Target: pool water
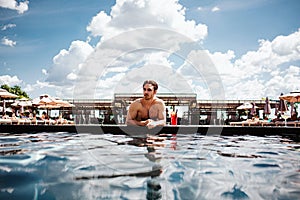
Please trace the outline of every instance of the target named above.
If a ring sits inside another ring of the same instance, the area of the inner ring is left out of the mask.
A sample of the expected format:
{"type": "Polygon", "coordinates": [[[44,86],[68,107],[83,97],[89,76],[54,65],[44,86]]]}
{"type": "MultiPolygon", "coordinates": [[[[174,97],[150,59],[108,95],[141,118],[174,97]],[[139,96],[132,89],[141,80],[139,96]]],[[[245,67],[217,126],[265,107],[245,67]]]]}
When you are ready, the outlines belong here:
{"type": "Polygon", "coordinates": [[[60,132],[56,133],[20,134],[0,134],[0,199],[156,199],[296,199],[300,198],[300,144],[291,140],[277,136],[268,137],[242,136],[223,137],[219,136],[181,135],[170,135],[150,136],[146,138],[133,138],[121,135],[102,134],[98,135],[88,134],[75,134],[60,132]]]}

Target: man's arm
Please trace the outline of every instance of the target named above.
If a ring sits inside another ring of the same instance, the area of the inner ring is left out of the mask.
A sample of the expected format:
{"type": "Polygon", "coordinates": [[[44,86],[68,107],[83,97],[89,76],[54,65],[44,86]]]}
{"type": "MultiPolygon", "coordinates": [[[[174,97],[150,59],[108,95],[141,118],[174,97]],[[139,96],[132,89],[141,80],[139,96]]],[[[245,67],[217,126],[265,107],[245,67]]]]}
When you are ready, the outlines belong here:
{"type": "Polygon", "coordinates": [[[149,120],[144,121],[140,121],[136,120],[138,112],[138,107],[139,105],[135,102],[134,102],[130,105],[127,115],[126,120],[126,124],[129,125],[146,126],[149,122],[149,120]]]}
{"type": "Polygon", "coordinates": [[[166,124],[166,111],[164,102],[161,99],[160,101],[156,103],[155,108],[156,110],[157,108],[157,120],[155,121],[151,120],[151,122],[147,124],[147,126],[149,129],[153,128],[157,126],[165,126],[166,124]]]}

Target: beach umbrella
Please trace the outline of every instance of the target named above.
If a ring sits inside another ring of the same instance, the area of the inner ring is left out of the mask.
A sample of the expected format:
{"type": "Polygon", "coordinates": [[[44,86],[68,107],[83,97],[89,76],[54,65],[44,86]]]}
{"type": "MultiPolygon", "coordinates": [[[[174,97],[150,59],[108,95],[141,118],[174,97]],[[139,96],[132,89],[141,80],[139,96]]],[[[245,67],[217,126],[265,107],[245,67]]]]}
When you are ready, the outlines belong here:
{"type": "Polygon", "coordinates": [[[300,91],[294,91],[296,92],[291,92],[288,94],[282,95],[278,98],[281,100],[284,100],[289,102],[291,103],[295,103],[300,102],[300,91]]]}
{"type": "Polygon", "coordinates": [[[271,112],[271,107],[268,97],[266,97],[264,109],[264,113],[267,115],[269,115],[271,112]]]}
{"type": "Polygon", "coordinates": [[[294,103],[296,103],[300,102],[300,91],[293,91],[295,92],[290,92],[289,94],[281,95],[279,98],[280,100],[284,100],[290,102],[291,104],[291,116],[293,115],[294,111],[294,103]]]}
{"type": "Polygon", "coordinates": [[[71,103],[70,103],[67,101],[61,99],[57,97],[55,99],[56,103],[60,106],[60,112],[64,113],[66,107],[67,108],[71,108],[75,107],[75,105],[71,103]]]}
{"type": "Polygon", "coordinates": [[[254,105],[249,102],[245,102],[245,103],[241,105],[236,108],[238,110],[248,110],[253,109],[251,108],[257,109],[258,107],[254,105]]]}
{"type": "Polygon", "coordinates": [[[18,96],[7,91],[7,90],[0,88],[0,97],[3,98],[17,98],[18,96]]]}
{"type": "MultiPolygon", "coordinates": [[[[282,99],[280,99],[279,103],[278,112],[279,110],[281,114],[286,111],[288,110],[287,107],[286,101],[282,99]]],[[[283,96],[283,93],[281,93],[281,96],[283,96]]]]}
{"type": "Polygon", "coordinates": [[[41,94],[39,98],[36,98],[32,100],[32,104],[39,107],[44,107],[42,108],[48,107],[46,106],[52,107],[56,105],[56,103],[54,99],[55,98],[53,98],[46,94],[42,95],[41,94]]]}
{"type": "Polygon", "coordinates": [[[21,107],[21,112],[24,112],[24,107],[31,107],[32,105],[32,101],[24,97],[20,99],[15,101],[12,105],[11,103],[11,106],[16,107],[21,107]]]}
{"type": "Polygon", "coordinates": [[[255,103],[254,102],[250,103],[252,104],[251,112],[250,113],[252,116],[256,115],[256,108],[254,108],[258,106],[255,106],[255,103]]]}
{"type": "Polygon", "coordinates": [[[76,106],[72,104],[67,101],[65,101],[57,97],[54,99],[54,100],[56,104],[60,107],[65,108],[69,108],[74,107],[76,106]]]}
{"type": "Polygon", "coordinates": [[[47,111],[47,116],[49,112],[49,109],[59,108],[59,107],[55,101],[55,99],[47,94],[42,94],[44,95],[40,95],[40,97],[33,99],[32,102],[33,105],[40,109],[46,109],[47,111]]]}
{"type": "Polygon", "coordinates": [[[0,88],[0,99],[3,99],[3,115],[5,111],[5,99],[10,98],[17,98],[18,96],[7,91],[7,90],[0,88]]]}

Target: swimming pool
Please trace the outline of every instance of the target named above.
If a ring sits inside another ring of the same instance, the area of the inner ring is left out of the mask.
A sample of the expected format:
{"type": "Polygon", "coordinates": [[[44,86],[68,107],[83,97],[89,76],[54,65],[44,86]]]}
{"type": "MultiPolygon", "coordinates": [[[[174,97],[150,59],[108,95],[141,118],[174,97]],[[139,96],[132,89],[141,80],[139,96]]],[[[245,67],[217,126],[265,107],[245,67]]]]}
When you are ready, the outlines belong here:
{"type": "Polygon", "coordinates": [[[0,134],[0,199],[190,199],[297,199],[300,195],[300,144],[279,136],[260,137],[252,136],[232,136],[228,137],[214,136],[202,136],[197,134],[181,135],[169,134],[145,138],[131,138],[127,136],[104,134],[100,135],[79,133],[81,134],[58,132],[56,133],[18,134],[0,134]]]}

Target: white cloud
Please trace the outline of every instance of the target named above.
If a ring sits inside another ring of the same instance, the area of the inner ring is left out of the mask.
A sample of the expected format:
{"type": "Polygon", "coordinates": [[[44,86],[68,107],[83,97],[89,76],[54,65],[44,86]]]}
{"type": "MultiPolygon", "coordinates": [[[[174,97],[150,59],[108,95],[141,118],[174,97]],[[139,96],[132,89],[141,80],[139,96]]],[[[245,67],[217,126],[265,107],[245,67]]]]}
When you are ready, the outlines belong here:
{"type": "Polygon", "coordinates": [[[15,86],[16,85],[20,86],[22,90],[26,92],[32,98],[33,96],[37,96],[42,93],[45,93],[43,92],[39,92],[42,91],[40,90],[49,92],[51,88],[53,88],[58,89],[53,85],[48,84],[50,83],[38,81],[37,82],[33,84],[29,84],[20,79],[17,76],[3,75],[1,76],[0,77],[0,85],[4,85],[5,84],[10,86],[11,87],[15,86]]]}
{"type": "Polygon", "coordinates": [[[117,0],[115,5],[113,6],[109,15],[102,11],[93,18],[87,29],[89,31],[95,36],[102,36],[102,40],[113,37],[122,32],[139,28],[149,27],[166,28],[186,35],[195,40],[203,40],[207,34],[207,26],[203,24],[198,24],[193,20],[186,20],[185,15],[185,8],[177,2],[179,0],[130,0],[126,1],[122,0],[117,0]]]}
{"type": "Polygon", "coordinates": [[[14,47],[16,45],[16,41],[11,40],[6,37],[3,37],[1,40],[1,44],[2,44],[6,46],[14,47]]]}
{"type": "Polygon", "coordinates": [[[61,85],[70,84],[69,80],[74,80],[74,75],[69,75],[75,73],[79,70],[80,66],[81,63],[85,61],[86,58],[90,55],[93,50],[93,46],[92,48],[88,43],[81,41],[76,40],[72,42],[68,50],[64,49],[59,52],[53,59],[53,63],[52,67],[48,70],[47,69],[48,75],[46,81],[51,83],[52,84],[61,85]]]}
{"type": "Polygon", "coordinates": [[[48,71],[46,69],[42,69],[42,74],[47,75],[48,75],[48,71]]]}
{"type": "MultiPolygon", "coordinates": [[[[92,21],[91,21],[89,26],[87,27],[87,31],[91,32],[93,36],[99,36],[103,35],[104,32],[107,31],[106,28],[107,27],[109,22],[111,21],[111,17],[107,15],[104,11],[102,11],[99,13],[94,17],[93,17],[92,21]]],[[[111,29],[110,31],[112,31],[111,29]]]]}
{"type": "Polygon", "coordinates": [[[286,36],[278,36],[273,41],[259,40],[257,50],[248,52],[239,58],[236,58],[234,51],[220,52],[199,51],[187,48],[190,52],[186,52],[186,61],[192,58],[198,62],[191,64],[197,64],[207,77],[200,77],[187,61],[176,70],[171,67],[177,64],[169,60],[172,52],[184,51],[182,44],[188,42],[177,35],[183,34],[188,38],[201,43],[207,35],[207,26],[185,18],[185,8],[180,5],[177,0],[164,0],[164,5],[157,0],[127,0],[117,0],[110,13],[100,12],[93,18],[87,28],[92,36],[100,36],[101,40],[94,49],[88,43],[89,37],[86,42],[78,41],[73,41],[68,50],[64,49],[53,58],[53,65],[48,71],[49,75],[44,85],[48,83],[63,95],[71,95],[74,89],[71,85],[75,83],[76,97],[100,98],[111,97],[114,92],[122,91],[131,92],[136,90],[144,78],[155,78],[166,90],[175,91],[173,87],[177,85],[180,91],[194,91],[198,93],[198,98],[206,98],[219,95],[214,93],[220,85],[215,83],[213,78],[221,78],[227,99],[260,99],[267,96],[276,99],[281,92],[286,93],[294,89],[299,84],[300,48],[300,29],[294,33],[286,36]],[[216,69],[219,75],[212,73],[210,66],[216,69]],[[169,30],[179,34],[168,34],[169,30]],[[205,81],[211,81],[207,87],[205,81]],[[158,31],[149,27],[159,28],[158,31]]]}
{"type": "Polygon", "coordinates": [[[298,90],[300,89],[300,66],[291,66],[286,70],[284,72],[283,81],[289,90],[289,91],[293,91],[298,90]]]}
{"type": "Polygon", "coordinates": [[[6,24],[8,25],[4,25],[1,29],[3,31],[7,30],[7,29],[16,27],[16,24],[6,24]]]}
{"type": "MultiPolygon", "coordinates": [[[[98,44],[95,50],[82,66],[76,87],[76,97],[80,96],[85,98],[90,94],[89,98],[93,98],[95,91],[95,86],[97,82],[101,82],[100,86],[104,91],[107,86],[112,84],[108,81],[115,80],[119,80],[119,74],[123,73],[124,78],[122,79],[121,84],[114,83],[115,86],[127,85],[128,86],[119,90],[129,92],[135,91],[135,87],[127,87],[130,85],[135,85],[139,81],[138,87],[144,79],[152,78],[157,80],[173,91],[178,90],[185,91],[189,88],[185,87],[178,87],[179,79],[171,79],[173,71],[172,70],[172,63],[167,58],[174,52],[180,50],[180,44],[187,43],[187,42],[192,43],[191,39],[175,32],[164,29],[146,28],[144,29],[138,29],[133,31],[125,32],[109,40],[104,41],[98,44]],[[164,82],[168,79],[168,83],[164,82]]],[[[109,92],[118,91],[113,88],[110,88],[109,92]]],[[[101,93],[98,91],[97,95],[101,93]]]]}
{"type": "Polygon", "coordinates": [[[77,75],[75,73],[71,72],[72,73],[68,74],[66,78],[67,78],[67,79],[72,81],[77,79],[77,75]]]}
{"type": "MultiPolygon", "coordinates": [[[[96,51],[89,56],[84,56],[77,60],[84,51],[79,51],[75,54],[70,52],[72,47],[67,50],[61,50],[60,53],[53,58],[53,66],[48,71],[49,75],[46,81],[57,86],[64,86],[74,81],[79,88],[78,93],[87,94],[94,94],[95,82],[101,82],[102,89],[112,85],[111,80],[117,81],[131,68],[138,67],[159,65],[171,68],[171,64],[167,59],[171,52],[178,50],[180,43],[188,39],[200,42],[207,36],[207,26],[202,24],[197,24],[194,20],[185,20],[185,8],[178,3],[178,0],[165,0],[163,2],[156,0],[144,1],[146,0],[128,0],[130,1],[117,0],[116,4],[113,6],[109,15],[102,11],[95,16],[87,27],[92,36],[101,36],[101,40],[96,47],[96,51]],[[120,37],[124,32],[125,38],[118,41],[117,39],[107,40],[115,36],[120,37]],[[157,46],[160,47],[160,50],[143,50],[148,48],[150,49],[157,46]],[[150,27],[161,28],[161,30],[145,30],[150,27]],[[132,34],[137,34],[128,36],[125,32],[133,30],[132,34]],[[178,35],[183,34],[179,40],[178,35]],[[101,74],[102,68],[106,70],[101,74]],[[174,31],[173,34],[168,33],[174,31]]],[[[113,92],[111,88],[106,92],[113,92]]],[[[91,41],[88,37],[87,41],[91,41]]]]}
{"type": "Polygon", "coordinates": [[[233,62],[234,54],[229,52],[225,54],[218,52],[213,53],[211,57],[221,75],[225,88],[227,98],[247,99],[251,98],[258,99],[268,96],[277,99],[281,92],[286,93],[296,89],[300,83],[300,76],[299,72],[300,60],[300,29],[297,31],[289,35],[276,37],[273,41],[261,40],[259,42],[259,48],[255,51],[249,51],[240,58],[233,62]],[[289,64],[295,62],[299,63],[298,66],[289,64]],[[290,66],[287,68],[283,66],[290,66]]]}
{"type": "Polygon", "coordinates": [[[275,38],[272,42],[272,48],[273,52],[282,57],[285,56],[290,56],[288,57],[292,59],[294,58],[299,59],[300,49],[300,29],[298,29],[298,31],[294,33],[287,36],[279,36],[275,38]]]}
{"type": "Polygon", "coordinates": [[[211,11],[213,12],[217,12],[220,11],[220,8],[216,6],[214,7],[213,7],[211,11]]]}
{"type": "Polygon", "coordinates": [[[225,53],[218,52],[210,53],[208,52],[210,56],[213,61],[213,62],[217,68],[218,72],[223,75],[232,75],[232,73],[234,70],[233,59],[235,58],[235,54],[234,51],[230,50],[229,50],[225,53]]]}
{"type": "Polygon", "coordinates": [[[224,91],[222,83],[222,80],[217,67],[215,66],[215,62],[212,58],[211,54],[206,50],[195,50],[191,51],[187,57],[186,62],[178,69],[180,72],[186,79],[191,81],[190,85],[193,85],[194,90],[201,92],[208,91],[208,94],[198,93],[198,98],[203,99],[203,98],[209,96],[209,99],[224,99],[225,97],[224,91]]]}
{"type": "Polygon", "coordinates": [[[22,14],[29,9],[28,8],[29,1],[17,2],[19,1],[13,0],[0,0],[0,7],[6,8],[10,9],[15,10],[20,14],[22,14]]]}
{"type": "Polygon", "coordinates": [[[236,61],[235,65],[240,68],[246,69],[244,75],[252,76],[254,74],[260,73],[264,70],[267,71],[271,71],[275,69],[282,64],[295,61],[300,60],[300,28],[298,31],[287,36],[278,36],[272,41],[260,40],[260,45],[258,51],[249,51],[238,60],[236,61]]]}
{"type": "Polygon", "coordinates": [[[12,87],[12,86],[21,84],[22,83],[22,79],[21,81],[17,76],[3,75],[1,76],[0,77],[0,85],[6,84],[12,87]]]}

